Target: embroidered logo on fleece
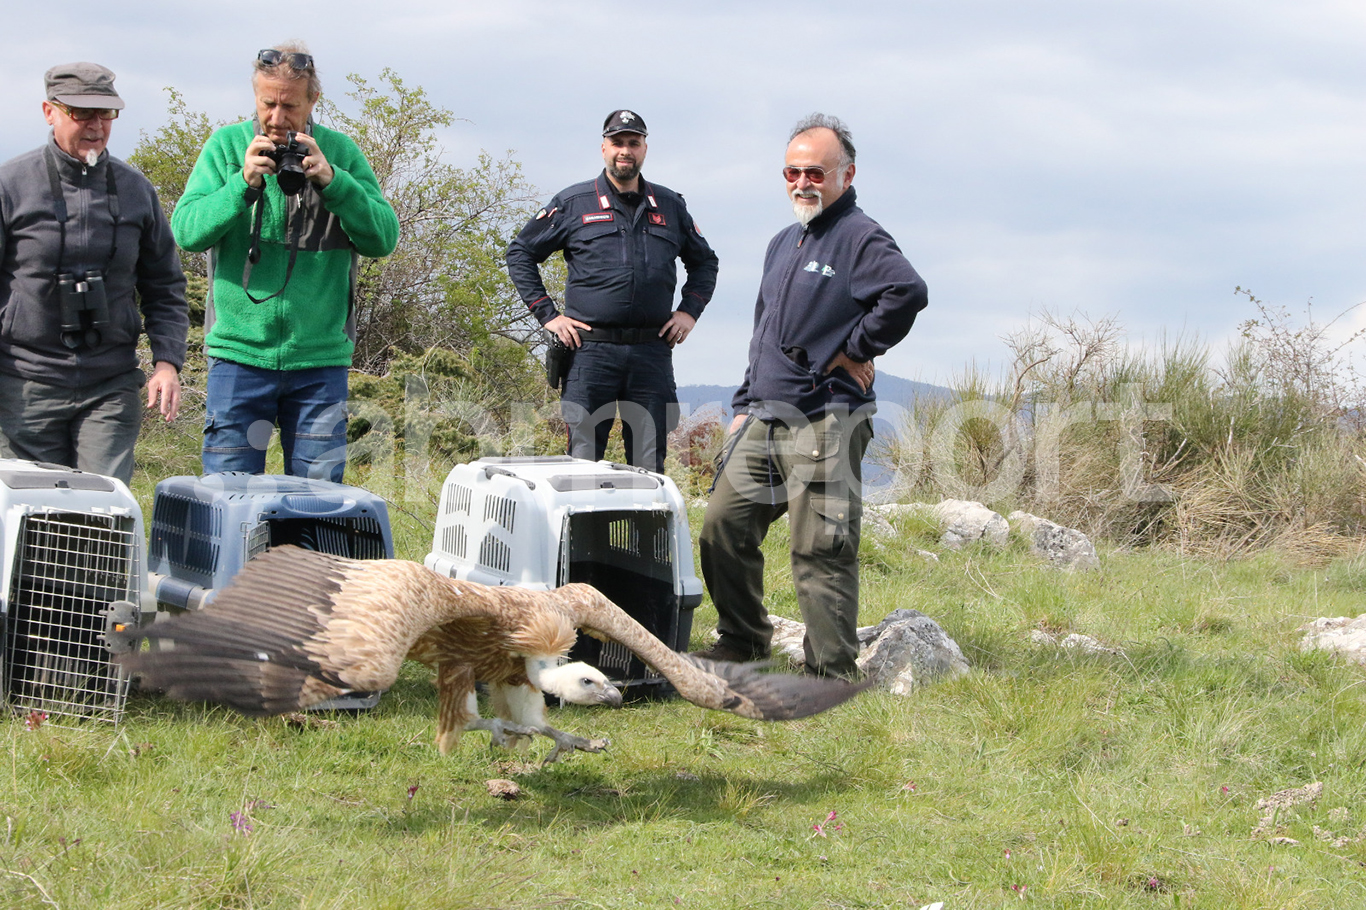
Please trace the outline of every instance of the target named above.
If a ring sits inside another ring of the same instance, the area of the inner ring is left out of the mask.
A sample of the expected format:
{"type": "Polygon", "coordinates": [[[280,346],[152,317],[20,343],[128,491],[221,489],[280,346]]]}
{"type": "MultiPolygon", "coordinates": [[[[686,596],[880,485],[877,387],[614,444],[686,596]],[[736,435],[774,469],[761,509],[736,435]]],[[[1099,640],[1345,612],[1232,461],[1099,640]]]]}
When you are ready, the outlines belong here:
{"type": "Polygon", "coordinates": [[[833,277],[836,273],[832,266],[827,265],[823,266],[814,259],[806,264],[803,270],[808,272],[817,273],[825,277],[833,277]]]}

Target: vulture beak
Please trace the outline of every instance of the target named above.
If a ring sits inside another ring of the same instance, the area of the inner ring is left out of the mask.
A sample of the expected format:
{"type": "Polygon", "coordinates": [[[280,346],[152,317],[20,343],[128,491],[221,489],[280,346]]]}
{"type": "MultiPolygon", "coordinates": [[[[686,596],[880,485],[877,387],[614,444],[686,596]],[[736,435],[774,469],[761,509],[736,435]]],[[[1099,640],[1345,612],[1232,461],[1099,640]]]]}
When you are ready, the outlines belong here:
{"type": "Polygon", "coordinates": [[[602,693],[600,699],[601,704],[614,708],[620,708],[623,704],[623,700],[622,695],[619,689],[609,683],[602,693]]]}

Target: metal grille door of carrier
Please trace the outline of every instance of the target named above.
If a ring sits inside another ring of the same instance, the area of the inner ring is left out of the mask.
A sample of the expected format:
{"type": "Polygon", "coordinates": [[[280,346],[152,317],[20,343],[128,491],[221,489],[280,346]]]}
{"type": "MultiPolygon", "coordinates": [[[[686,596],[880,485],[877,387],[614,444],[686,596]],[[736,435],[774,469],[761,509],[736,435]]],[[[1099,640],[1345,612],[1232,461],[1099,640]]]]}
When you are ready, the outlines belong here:
{"type": "Polygon", "coordinates": [[[52,716],[80,717],[115,723],[121,718],[129,682],[111,659],[103,640],[110,603],[117,601],[139,602],[138,551],[140,543],[133,518],[76,513],[48,513],[24,516],[21,524],[6,622],[3,683],[9,704],[21,711],[41,710],[52,716]]]}

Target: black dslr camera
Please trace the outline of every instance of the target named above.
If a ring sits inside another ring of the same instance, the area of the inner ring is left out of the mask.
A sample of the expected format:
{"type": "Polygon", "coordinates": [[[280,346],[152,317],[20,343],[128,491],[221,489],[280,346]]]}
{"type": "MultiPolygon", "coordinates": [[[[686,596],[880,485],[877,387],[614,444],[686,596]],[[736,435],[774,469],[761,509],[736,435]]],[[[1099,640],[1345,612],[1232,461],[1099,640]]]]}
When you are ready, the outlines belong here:
{"type": "Polygon", "coordinates": [[[288,131],[286,144],[278,144],[272,149],[261,153],[275,162],[278,187],[287,196],[295,196],[302,190],[306,182],[306,177],[302,162],[308,153],[308,149],[297,142],[295,131],[288,131]]]}
{"type": "Polygon", "coordinates": [[[101,330],[109,325],[110,317],[102,273],[96,269],[80,275],[64,272],[57,275],[61,321],[61,342],[69,349],[98,346],[102,339],[101,330]]]}

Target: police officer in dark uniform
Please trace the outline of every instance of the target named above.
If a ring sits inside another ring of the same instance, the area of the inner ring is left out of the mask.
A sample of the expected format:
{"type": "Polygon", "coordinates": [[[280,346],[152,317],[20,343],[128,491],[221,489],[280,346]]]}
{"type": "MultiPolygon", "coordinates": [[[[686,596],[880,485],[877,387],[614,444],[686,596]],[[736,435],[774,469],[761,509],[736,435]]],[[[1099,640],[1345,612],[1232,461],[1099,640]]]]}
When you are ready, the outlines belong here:
{"type": "Polygon", "coordinates": [[[539,322],[573,353],[562,393],[561,410],[569,429],[569,453],[580,458],[602,459],[613,419],[620,414],[628,463],[662,473],[672,415],[676,417],[676,392],[670,349],[685,340],[714,292],[719,261],[690,216],[681,195],[639,176],[647,152],[645,121],[632,110],[616,110],[604,122],[602,150],[606,169],[597,177],[562,190],[523,228],[505,254],[509,273],[522,298],[539,322]],[[537,266],[558,250],[563,250],[568,272],[563,313],[548,294],[537,266]],[[688,274],[676,310],[673,305],[679,258],[688,274]]]}

